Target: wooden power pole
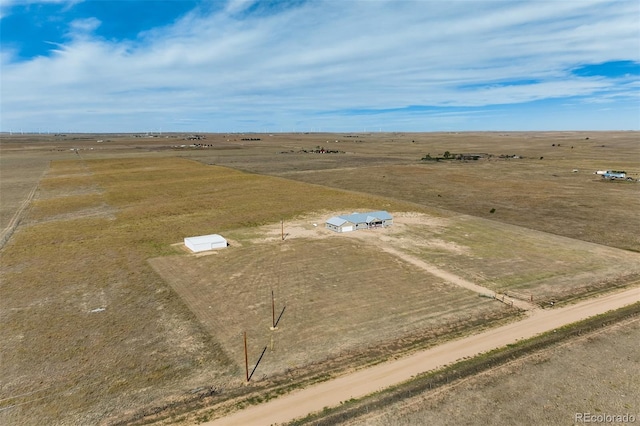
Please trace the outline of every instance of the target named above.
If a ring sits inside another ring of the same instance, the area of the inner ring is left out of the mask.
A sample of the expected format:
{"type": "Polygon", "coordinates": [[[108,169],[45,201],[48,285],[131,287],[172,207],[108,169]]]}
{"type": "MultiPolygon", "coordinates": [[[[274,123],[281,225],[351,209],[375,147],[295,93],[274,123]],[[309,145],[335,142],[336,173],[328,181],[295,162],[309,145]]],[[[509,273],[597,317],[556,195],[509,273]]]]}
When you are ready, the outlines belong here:
{"type": "Polygon", "coordinates": [[[272,289],[271,293],[272,299],[272,330],[275,329],[275,308],[274,293],[272,289]]]}
{"type": "Polygon", "coordinates": [[[244,335],[244,345],[245,361],[246,377],[247,383],[249,380],[248,363],[247,344],[247,335],[245,330],[244,335]]]}

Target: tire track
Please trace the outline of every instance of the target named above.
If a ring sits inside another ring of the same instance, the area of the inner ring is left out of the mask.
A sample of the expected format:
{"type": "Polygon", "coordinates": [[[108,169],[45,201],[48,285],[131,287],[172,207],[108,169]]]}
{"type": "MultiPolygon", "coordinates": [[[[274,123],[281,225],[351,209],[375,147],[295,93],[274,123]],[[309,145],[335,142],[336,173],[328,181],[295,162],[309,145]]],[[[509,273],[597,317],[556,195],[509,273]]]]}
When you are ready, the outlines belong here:
{"type": "Polygon", "coordinates": [[[8,225],[4,228],[0,234],[0,249],[1,251],[8,242],[19,225],[22,220],[25,211],[31,203],[39,186],[39,184],[42,179],[46,174],[48,170],[45,170],[40,177],[28,195],[26,199],[22,202],[17,210],[11,219],[8,225]]]}
{"type": "Polygon", "coordinates": [[[388,246],[379,246],[384,251],[418,267],[429,273],[457,286],[473,291],[481,295],[492,297],[496,300],[500,301],[508,305],[513,306],[526,311],[535,311],[539,309],[535,304],[531,303],[504,295],[498,295],[492,290],[464,279],[456,275],[438,268],[419,259],[410,255],[388,246]]]}

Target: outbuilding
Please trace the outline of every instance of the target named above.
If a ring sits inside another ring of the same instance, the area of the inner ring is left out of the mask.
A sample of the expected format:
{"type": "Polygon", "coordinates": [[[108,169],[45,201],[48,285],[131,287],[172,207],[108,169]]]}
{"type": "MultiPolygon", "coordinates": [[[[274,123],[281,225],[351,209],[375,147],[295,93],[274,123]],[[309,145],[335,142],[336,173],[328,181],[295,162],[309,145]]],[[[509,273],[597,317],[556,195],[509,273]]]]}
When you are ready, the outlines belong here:
{"type": "Polygon", "coordinates": [[[199,252],[211,250],[221,248],[225,248],[228,244],[226,239],[220,235],[216,234],[209,235],[190,237],[185,238],[184,241],[185,246],[193,252],[199,252]]]}

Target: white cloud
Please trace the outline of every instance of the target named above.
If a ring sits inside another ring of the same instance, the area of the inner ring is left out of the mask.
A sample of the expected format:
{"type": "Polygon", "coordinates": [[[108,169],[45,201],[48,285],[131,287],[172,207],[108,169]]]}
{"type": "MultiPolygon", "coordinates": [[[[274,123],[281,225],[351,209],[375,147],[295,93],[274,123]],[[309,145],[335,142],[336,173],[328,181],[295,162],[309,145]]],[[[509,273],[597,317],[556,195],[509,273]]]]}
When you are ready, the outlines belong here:
{"type": "Polygon", "coordinates": [[[90,32],[96,29],[101,25],[101,21],[94,17],[90,17],[92,18],[80,19],[75,20],[70,23],[70,28],[75,31],[90,32]]]}
{"type": "Polygon", "coordinates": [[[622,60],[639,61],[637,22],[638,4],[634,1],[583,1],[555,2],[537,1],[519,2],[419,1],[393,2],[315,2],[261,16],[248,12],[254,1],[231,1],[223,11],[202,16],[196,10],[169,26],[146,32],[133,42],[110,42],[89,36],[101,24],[97,18],[73,22],[72,32],[83,35],[60,47],[54,55],[20,63],[8,63],[4,55],[2,68],[3,108],[2,128],[25,127],[29,121],[47,122],[49,116],[78,117],[73,121],[98,130],[104,126],[135,125],[121,120],[125,117],[138,117],[139,131],[170,119],[176,122],[191,119],[210,125],[208,130],[233,130],[248,118],[290,129],[296,123],[310,123],[336,118],[317,113],[340,110],[401,108],[412,105],[479,107],[575,96],[622,99],[629,88],[612,79],[576,77],[568,71],[582,64],[622,60]]]}
{"type": "Polygon", "coordinates": [[[257,3],[257,0],[229,0],[225,8],[225,12],[229,14],[234,14],[242,12],[246,10],[252,6],[257,3]]]}

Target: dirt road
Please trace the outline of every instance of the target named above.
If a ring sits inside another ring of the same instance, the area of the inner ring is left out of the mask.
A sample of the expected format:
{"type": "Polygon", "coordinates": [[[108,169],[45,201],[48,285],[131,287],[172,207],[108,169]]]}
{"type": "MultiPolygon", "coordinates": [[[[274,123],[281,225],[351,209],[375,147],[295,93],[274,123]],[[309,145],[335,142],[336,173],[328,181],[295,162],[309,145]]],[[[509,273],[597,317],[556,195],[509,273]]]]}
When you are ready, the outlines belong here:
{"type": "Polygon", "coordinates": [[[412,264],[428,272],[429,273],[461,287],[475,292],[481,295],[491,296],[500,301],[509,305],[514,306],[526,311],[538,310],[538,306],[531,303],[503,295],[500,297],[493,291],[485,287],[483,287],[427,263],[418,258],[414,257],[388,246],[379,247],[384,251],[400,258],[407,262],[412,264]]]}
{"type": "Polygon", "coordinates": [[[203,423],[208,426],[221,425],[267,425],[286,422],[353,398],[357,398],[407,380],[418,374],[439,368],[463,358],[476,355],[577,321],[640,301],[640,288],[636,287],[625,291],[591,299],[577,304],[552,310],[537,310],[530,316],[520,321],[435,347],[406,357],[352,373],[290,394],[261,405],[254,406],[217,420],[203,423]]]}

